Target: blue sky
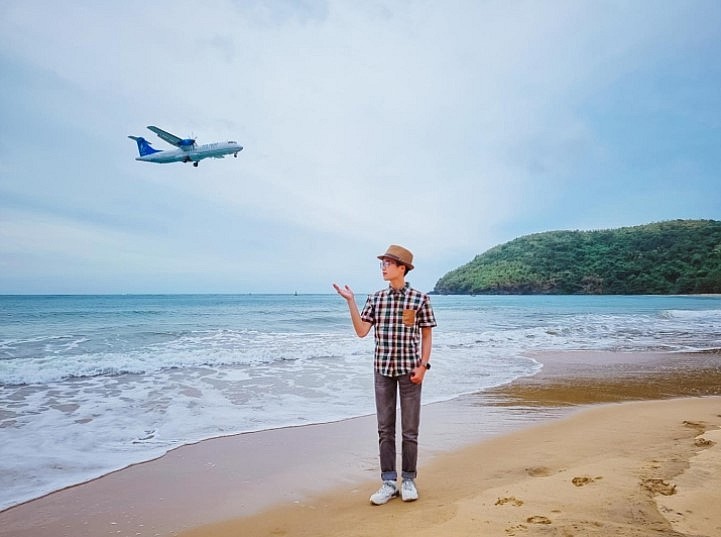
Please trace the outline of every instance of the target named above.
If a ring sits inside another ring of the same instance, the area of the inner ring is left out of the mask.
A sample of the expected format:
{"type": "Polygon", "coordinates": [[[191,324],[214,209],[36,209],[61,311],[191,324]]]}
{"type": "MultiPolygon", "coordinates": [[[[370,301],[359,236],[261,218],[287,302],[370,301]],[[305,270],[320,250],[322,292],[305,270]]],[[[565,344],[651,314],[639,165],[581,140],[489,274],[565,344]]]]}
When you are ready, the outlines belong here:
{"type": "Polygon", "coordinates": [[[431,290],[438,278],[491,247],[525,234],[552,230],[612,228],[680,218],[721,219],[721,1],[515,1],[484,2],[312,1],[121,2],[4,0],[0,12],[0,293],[331,292],[331,282],[348,283],[360,294],[383,286],[376,258],[391,242],[405,245],[415,253],[417,269],[408,278],[419,289],[431,290]],[[246,148],[236,159],[205,160],[199,165],[136,163],[136,146],[126,135],[144,135],[159,148],[169,147],[144,127],[155,124],[181,136],[197,136],[199,143],[235,139],[246,148]]]}

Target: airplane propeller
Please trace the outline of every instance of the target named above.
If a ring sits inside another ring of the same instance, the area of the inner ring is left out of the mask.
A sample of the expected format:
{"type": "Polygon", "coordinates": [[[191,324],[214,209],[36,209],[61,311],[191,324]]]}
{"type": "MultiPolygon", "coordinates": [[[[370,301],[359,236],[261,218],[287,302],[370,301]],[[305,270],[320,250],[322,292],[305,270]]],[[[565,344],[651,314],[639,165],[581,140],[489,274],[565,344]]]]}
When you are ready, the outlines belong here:
{"type": "Polygon", "coordinates": [[[188,138],[180,140],[179,145],[181,147],[191,147],[195,146],[196,142],[196,138],[188,138]]]}

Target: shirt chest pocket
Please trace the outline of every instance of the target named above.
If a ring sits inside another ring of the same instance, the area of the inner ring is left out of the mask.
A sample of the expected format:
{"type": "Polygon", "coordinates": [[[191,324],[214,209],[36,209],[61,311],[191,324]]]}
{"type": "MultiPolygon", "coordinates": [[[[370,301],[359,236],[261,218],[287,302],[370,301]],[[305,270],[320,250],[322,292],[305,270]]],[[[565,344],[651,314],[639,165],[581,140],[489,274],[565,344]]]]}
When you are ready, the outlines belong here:
{"type": "Polygon", "coordinates": [[[402,314],[402,319],[403,325],[407,327],[411,327],[415,326],[416,320],[416,311],[413,309],[403,309],[402,314]]]}

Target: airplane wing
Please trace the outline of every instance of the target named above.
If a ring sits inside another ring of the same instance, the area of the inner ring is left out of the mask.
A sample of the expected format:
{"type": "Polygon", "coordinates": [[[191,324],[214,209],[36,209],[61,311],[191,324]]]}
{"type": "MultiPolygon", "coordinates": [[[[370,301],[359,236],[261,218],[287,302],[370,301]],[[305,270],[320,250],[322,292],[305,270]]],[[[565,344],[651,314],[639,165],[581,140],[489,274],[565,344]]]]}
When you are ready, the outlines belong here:
{"type": "Polygon", "coordinates": [[[179,137],[161,129],[155,126],[148,126],[147,128],[156,134],[162,139],[167,142],[186,151],[192,149],[195,145],[195,139],[183,139],[179,137]]]}

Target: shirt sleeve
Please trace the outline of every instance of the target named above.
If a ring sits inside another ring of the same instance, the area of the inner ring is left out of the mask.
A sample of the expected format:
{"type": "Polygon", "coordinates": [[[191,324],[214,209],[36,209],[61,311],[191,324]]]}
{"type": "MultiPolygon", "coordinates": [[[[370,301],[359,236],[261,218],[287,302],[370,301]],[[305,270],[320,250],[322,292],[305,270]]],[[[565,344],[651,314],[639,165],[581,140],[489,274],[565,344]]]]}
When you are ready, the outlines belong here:
{"type": "Polygon", "coordinates": [[[362,321],[370,323],[375,325],[375,309],[373,300],[371,295],[369,295],[363,308],[360,315],[362,321]]]}
{"type": "Polygon", "coordinates": [[[426,295],[423,300],[421,307],[418,311],[418,321],[417,323],[419,327],[433,327],[437,326],[437,324],[432,307],[430,302],[430,298],[426,295]]]}

